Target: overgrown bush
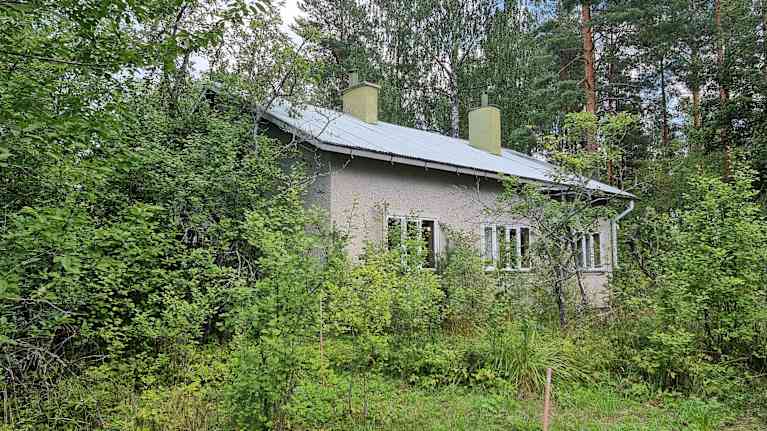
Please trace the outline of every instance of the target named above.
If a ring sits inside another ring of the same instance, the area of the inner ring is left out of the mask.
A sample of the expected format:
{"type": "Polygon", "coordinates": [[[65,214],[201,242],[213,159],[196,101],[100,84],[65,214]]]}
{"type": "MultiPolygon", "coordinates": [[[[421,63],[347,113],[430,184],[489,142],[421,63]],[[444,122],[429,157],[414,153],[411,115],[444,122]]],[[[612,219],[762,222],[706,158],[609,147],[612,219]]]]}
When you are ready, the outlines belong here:
{"type": "Polygon", "coordinates": [[[184,348],[184,355],[152,357],[147,355],[112,361],[51,382],[51,386],[22,398],[5,399],[7,423],[16,430],[102,429],[113,430],[198,430],[219,429],[226,422],[220,411],[220,390],[230,371],[226,346],[212,346],[205,349],[194,347],[184,348]]]}
{"type": "Polygon", "coordinates": [[[444,315],[446,327],[453,332],[462,333],[470,333],[482,328],[487,324],[490,317],[497,290],[495,278],[487,272],[478,251],[474,245],[476,241],[466,233],[446,229],[449,247],[442,261],[439,266],[441,286],[445,294],[445,306],[444,315]]]}
{"type": "MultiPolygon", "coordinates": [[[[112,114],[116,130],[100,136],[87,132],[80,141],[54,144],[48,156],[53,159],[33,177],[40,187],[3,189],[4,203],[0,233],[0,354],[8,397],[40,396],[66,374],[76,374],[94,364],[143,355],[160,358],[190,345],[228,341],[233,333],[233,310],[252,298],[252,284],[267,272],[256,260],[264,252],[246,239],[246,214],[279,214],[283,223],[274,230],[303,222],[296,216],[303,205],[301,198],[303,173],[299,167],[287,169],[281,162],[292,155],[291,149],[272,139],[252,135],[252,117],[243,116],[236,105],[213,109],[204,102],[192,112],[165,112],[159,95],[148,87],[120,97],[121,108],[112,114]]],[[[188,88],[198,100],[200,87],[188,88]]]]}
{"type": "Polygon", "coordinates": [[[466,354],[466,344],[457,339],[441,338],[436,338],[430,341],[424,340],[417,343],[396,343],[385,365],[383,370],[391,375],[402,379],[412,385],[429,388],[454,384],[465,384],[470,382],[477,367],[478,357],[474,356],[476,362],[469,364],[470,356],[466,354]]]}
{"type": "Polygon", "coordinates": [[[370,245],[361,259],[359,263],[350,268],[347,276],[337,278],[332,284],[327,286],[327,325],[340,335],[346,334],[354,336],[382,336],[394,334],[401,336],[418,336],[437,330],[442,320],[442,304],[444,295],[440,289],[438,279],[434,272],[411,262],[397,250],[391,251],[370,245]]]}
{"type": "Polygon", "coordinates": [[[198,342],[208,335],[221,334],[225,314],[240,297],[243,285],[233,270],[216,265],[214,256],[205,250],[188,252],[163,226],[168,220],[165,211],[158,207],[137,204],[118,214],[113,222],[98,224],[87,212],[77,209],[26,209],[13,218],[13,228],[0,237],[0,248],[9,252],[0,257],[0,267],[7,270],[0,281],[2,334],[2,358],[7,369],[14,372],[8,376],[10,384],[22,385],[31,384],[38,379],[54,379],[63,365],[71,362],[90,361],[148,352],[158,353],[170,351],[181,345],[198,342]]]}
{"type": "Polygon", "coordinates": [[[622,367],[637,373],[657,388],[699,392],[707,396],[737,395],[748,371],[763,372],[767,364],[767,297],[763,288],[767,282],[767,223],[755,199],[751,173],[737,169],[729,182],[702,172],[691,177],[679,208],[672,214],[646,212],[653,217],[645,223],[661,234],[643,236],[648,241],[657,237],[664,239],[654,249],[640,250],[636,253],[638,268],[627,268],[634,273],[618,277],[617,318],[610,332],[615,348],[623,351],[622,367]],[[640,270],[646,277],[635,277],[640,270]]]}
{"type": "Polygon", "coordinates": [[[321,368],[317,333],[320,301],[319,289],[325,282],[327,267],[322,265],[318,256],[309,252],[321,245],[321,236],[309,235],[305,229],[313,220],[299,209],[292,208],[287,215],[276,208],[267,217],[253,212],[246,222],[248,243],[264,252],[258,259],[258,265],[263,271],[263,277],[255,283],[250,300],[243,305],[238,316],[238,347],[234,354],[232,378],[225,387],[226,408],[232,421],[237,427],[249,429],[283,429],[285,420],[284,409],[290,402],[298,386],[306,379],[316,375],[321,368]],[[289,216],[300,221],[291,227],[282,224],[289,216]]]}

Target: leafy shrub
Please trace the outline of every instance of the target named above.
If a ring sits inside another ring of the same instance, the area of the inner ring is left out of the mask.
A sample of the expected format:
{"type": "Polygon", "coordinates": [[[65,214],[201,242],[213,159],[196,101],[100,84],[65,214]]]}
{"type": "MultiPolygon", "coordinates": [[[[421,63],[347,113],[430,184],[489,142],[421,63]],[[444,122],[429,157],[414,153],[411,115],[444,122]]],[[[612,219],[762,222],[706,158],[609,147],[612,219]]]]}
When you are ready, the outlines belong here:
{"type": "Polygon", "coordinates": [[[113,361],[85,369],[79,374],[67,376],[54,382],[44,391],[35,392],[22,397],[18,394],[6,401],[10,404],[10,423],[14,429],[103,429],[118,430],[145,429],[158,430],[213,429],[222,423],[218,405],[221,386],[228,376],[227,347],[216,345],[204,350],[196,347],[185,347],[183,355],[153,357],[148,355],[141,355],[113,361]]]}
{"type": "Polygon", "coordinates": [[[744,365],[758,371],[767,367],[767,298],[764,294],[764,286],[767,282],[767,224],[758,205],[754,203],[755,193],[751,186],[752,178],[750,172],[739,170],[734,173],[732,181],[726,182],[715,176],[697,174],[690,179],[681,206],[672,216],[656,215],[645,223],[662,232],[665,247],[658,253],[658,258],[644,262],[643,270],[655,279],[639,284],[628,276],[619,279],[617,308],[619,317],[611,331],[615,348],[623,350],[624,368],[636,372],[657,388],[696,392],[708,396],[722,396],[741,393],[735,390],[744,365]]]}
{"type": "Polygon", "coordinates": [[[238,318],[238,348],[234,353],[231,378],[225,388],[225,402],[232,421],[238,428],[263,429],[280,428],[284,420],[284,407],[288,404],[301,381],[320,368],[316,340],[320,296],[317,287],[325,283],[325,271],[318,258],[307,251],[315,249],[322,237],[307,234],[305,227],[313,219],[296,208],[289,209],[290,214],[283,214],[276,207],[271,214],[250,213],[246,222],[248,243],[263,251],[257,262],[264,276],[255,283],[251,296],[241,309],[238,318]],[[296,225],[286,226],[282,222],[288,218],[301,220],[296,225]]]}
{"type": "Polygon", "coordinates": [[[391,330],[393,315],[392,305],[395,300],[394,286],[398,283],[398,273],[392,270],[396,263],[394,254],[386,253],[376,254],[370,250],[361,263],[350,268],[348,262],[338,271],[339,275],[324,285],[325,303],[325,319],[331,334],[370,338],[375,337],[384,338],[391,330]]]}
{"type": "Polygon", "coordinates": [[[318,368],[317,348],[304,346],[295,346],[285,342],[280,337],[259,339],[256,343],[244,341],[233,357],[231,378],[224,390],[225,408],[232,423],[237,427],[243,429],[270,429],[283,427],[285,419],[285,408],[291,401],[299,385],[312,376],[312,371],[318,368]]]}
{"type": "MultiPolygon", "coordinates": [[[[753,178],[749,172],[736,172],[732,182],[727,183],[716,177],[698,176],[689,182],[689,191],[684,198],[684,206],[671,224],[670,239],[675,251],[664,256],[659,265],[659,290],[656,302],[659,317],[669,336],[682,334],[698,347],[709,350],[714,359],[742,358],[754,365],[766,365],[767,341],[767,298],[764,294],[764,287],[767,282],[767,224],[758,205],[754,201],[756,192],[751,186],[753,178]]],[[[659,337],[658,344],[675,343],[667,338],[659,337]]]]}
{"type": "Polygon", "coordinates": [[[204,102],[192,113],[165,113],[157,93],[143,86],[140,93],[119,96],[121,109],[103,108],[113,114],[107,135],[88,132],[71,142],[51,138],[52,146],[41,166],[29,166],[28,179],[0,192],[9,205],[4,205],[0,230],[0,353],[9,395],[22,398],[55,387],[56,380],[108,359],[154,358],[159,365],[188,346],[229,340],[235,330],[234,310],[252,300],[253,283],[268,273],[257,260],[264,252],[246,238],[246,215],[254,212],[280,217],[283,226],[302,229],[302,203],[301,168],[287,169],[281,162],[292,154],[289,148],[274,140],[252,134],[252,120],[235,109],[211,112],[204,102]]]}
{"type": "Polygon", "coordinates": [[[449,245],[447,253],[439,266],[441,286],[445,294],[445,326],[452,331],[462,333],[470,333],[482,328],[488,322],[495,297],[496,289],[496,280],[485,271],[485,266],[472,238],[463,232],[453,231],[446,228],[449,245]]]}
{"type": "Polygon", "coordinates": [[[352,383],[349,379],[339,376],[332,372],[325,372],[320,378],[310,379],[304,379],[296,389],[294,395],[285,407],[286,420],[291,429],[337,429],[343,420],[349,413],[349,390],[352,383]]]}
{"type": "Polygon", "coordinates": [[[400,336],[415,336],[435,330],[441,323],[441,306],[444,296],[440,289],[437,276],[431,271],[420,266],[403,263],[404,259],[400,251],[390,251],[375,247],[368,247],[360,263],[348,270],[348,276],[339,278],[327,285],[327,324],[338,334],[347,334],[355,336],[382,337],[388,334],[396,334],[400,336]]]}
{"type": "Polygon", "coordinates": [[[467,367],[461,346],[450,342],[455,340],[438,339],[432,342],[406,343],[396,343],[385,366],[387,372],[402,379],[410,384],[430,388],[444,385],[465,383],[469,381],[471,371],[467,367]]]}
{"type": "Polygon", "coordinates": [[[116,356],[148,352],[157,353],[173,351],[180,346],[201,341],[206,336],[220,334],[226,313],[238,299],[243,288],[234,271],[216,266],[213,256],[201,250],[185,253],[180,243],[162,227],[167,219],[162,208],[137,204],[120,213],[115,221],[99,225],[83,210],[25,209],[13,219],[14,228],[0,237],[0,248],[10,251],[0,256],[0,269],[7,275],[0,280],[2,335],[4,341],[0,349],[3,359],[13,370],[14,384],[26,384],[26,376],[35,376],[34,369],[44,373],[44,378],[53,379],[62,364],[111,355],[116,356]]]}
{"type": "Polygon", "coordinates": [[[424,334],[438,331],[442,321],[442,312],[441,308],[444,298],[444,294],[440,288],[437,276],[431,271],[419,268],[411,268],[402,272],[394,289],[392,308],[392,332],[403,336],[424,334]]]}

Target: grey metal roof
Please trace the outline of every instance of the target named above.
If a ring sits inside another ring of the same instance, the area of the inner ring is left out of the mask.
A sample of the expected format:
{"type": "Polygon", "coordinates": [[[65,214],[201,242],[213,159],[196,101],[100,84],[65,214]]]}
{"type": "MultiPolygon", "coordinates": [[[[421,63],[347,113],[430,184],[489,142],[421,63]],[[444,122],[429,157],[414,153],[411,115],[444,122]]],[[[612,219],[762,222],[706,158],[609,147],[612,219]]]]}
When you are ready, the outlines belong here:
{"type": "MultiPolygon", "coordinates": [[[[276,101],[269,110],[265,112],[265,117],[284,129],[299,134],[302,138],[323,150],[443,170],[497,178],[506,175],[518,177],[522,179],[555,184],[565,184],[563,173],[554,165],[509,149],[502,149],[502,155],[498,156],[470,146],[468,141],[430,132],[383,122],[369,124],[345,113],[313,106],[298,107],[283,101],[276,101]]],[[[596,191],[632,198],[634,195],[598,181],[588,180],[585,186],[596,191]]]]}

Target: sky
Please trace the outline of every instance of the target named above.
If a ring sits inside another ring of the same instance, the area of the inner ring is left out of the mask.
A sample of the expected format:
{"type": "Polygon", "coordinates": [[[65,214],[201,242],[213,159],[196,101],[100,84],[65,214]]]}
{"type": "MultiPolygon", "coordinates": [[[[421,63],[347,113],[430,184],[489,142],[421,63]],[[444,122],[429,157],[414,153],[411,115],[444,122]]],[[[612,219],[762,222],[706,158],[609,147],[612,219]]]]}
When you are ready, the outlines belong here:
{"type": "Polygon", "coordinates": [[[280,14],[282,18],[283,22],[283,29],[287,31],[289,30],[288,27],[295,21],[295,17],[301,13],[298,7],[298,0],[285,0],[283,6],[281,6],[281,10],[280,14]]]}
{"type": "Polygon", "coordinates": [[[282,21],[281,30],[289,36],[294,43],[299,44],[302,39],[294,32],[290,28],[291,25],[295,23],[295,18],[301,15],[298,5],[299,0],[284,0],[277,3],[272,3],[280,10],[280,14],[282,21]]]}
{"type": "MultiPolygon", "coordinates": [[[[293,41],[296,42],[300,39],[289,27],[295,22],[296,17],[300,15],[301,13],[298,6],[298,0],[285,0],[281,2],[274,3],[280,10],[280,14],[282,21],[281,29],[290,36],[293,41]]],[[[191,72],[193,76],[198,76],[208,70],[209,66],[207,59],[204,56],[194,55],[191,57],[192,67],[191,72]]]]}

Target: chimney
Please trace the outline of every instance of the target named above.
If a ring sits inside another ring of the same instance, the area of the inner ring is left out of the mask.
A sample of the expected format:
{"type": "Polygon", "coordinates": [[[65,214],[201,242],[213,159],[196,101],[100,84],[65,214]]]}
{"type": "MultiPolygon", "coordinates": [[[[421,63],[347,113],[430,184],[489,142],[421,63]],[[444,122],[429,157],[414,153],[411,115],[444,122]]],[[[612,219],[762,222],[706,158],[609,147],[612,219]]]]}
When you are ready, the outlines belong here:
{"type": "Polygon", "coordinates": [[[501,155],[501,139],[500,116],[500,110],[496,107],[488,104],[488,97],[486,93],[483,93],[481,99],[481,106],[469,112],[469,142],[471,146],[496,155],[501,155]]]}
{"type": "Polygon", "coordinates": [[[378,95],[380,86],[365,81],[359,82],[357,72],[350,72],[349,87],[342,92],[343,111],[369,124],[376,124],[378,121],[378,95]]]}

